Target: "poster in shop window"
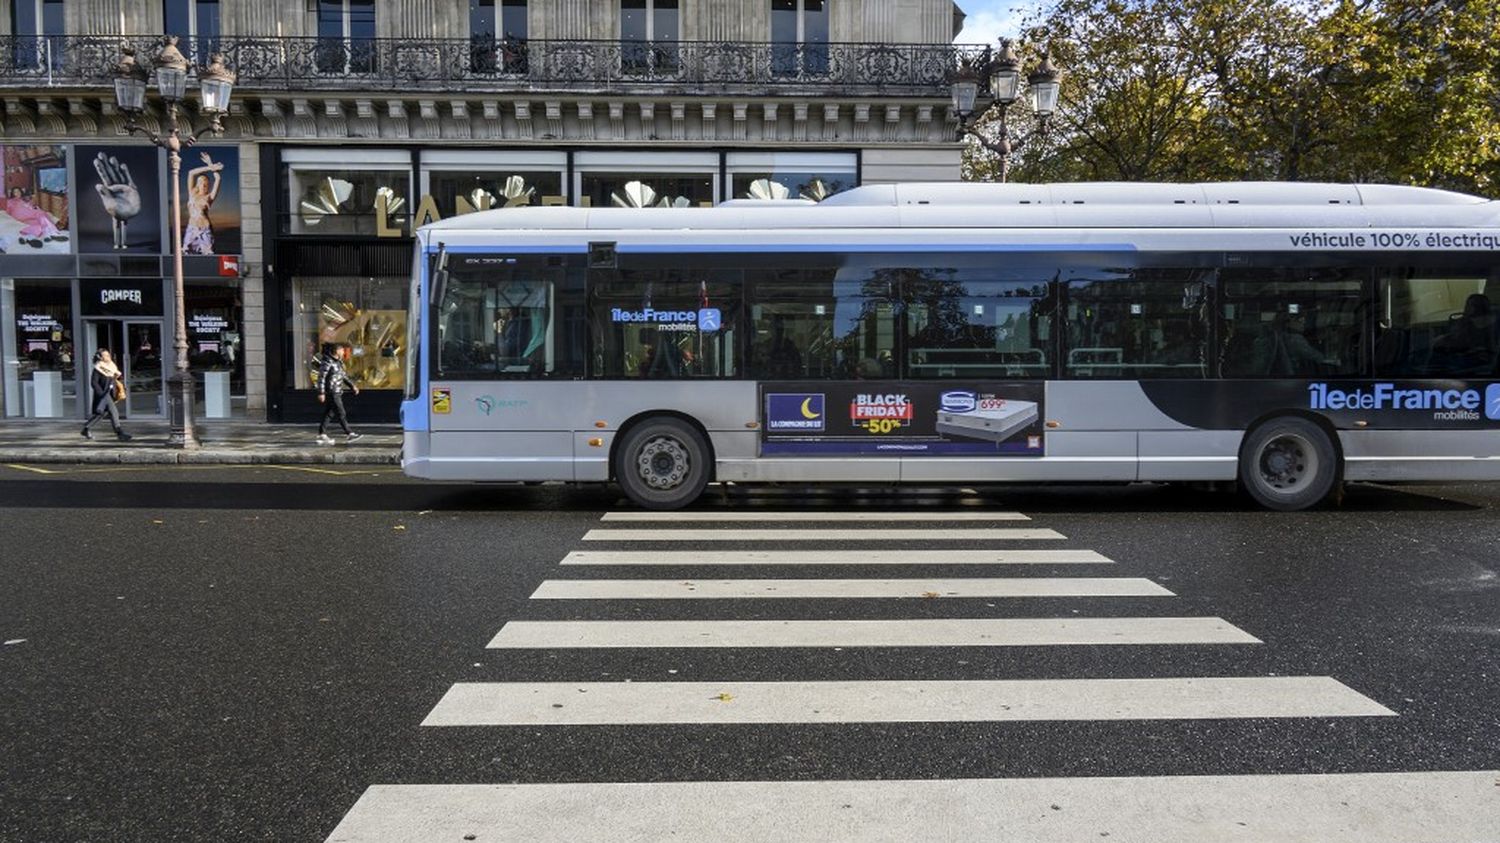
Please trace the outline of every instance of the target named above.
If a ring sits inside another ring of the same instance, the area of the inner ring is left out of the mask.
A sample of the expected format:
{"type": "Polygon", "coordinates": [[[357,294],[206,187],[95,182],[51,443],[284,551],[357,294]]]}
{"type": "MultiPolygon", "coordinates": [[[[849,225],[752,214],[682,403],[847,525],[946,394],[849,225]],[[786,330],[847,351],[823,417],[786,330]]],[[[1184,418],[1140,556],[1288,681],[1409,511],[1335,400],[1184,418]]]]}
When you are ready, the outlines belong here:
{"type": "Polygon", "coordinates": [[[83,254],[161,253],[163,244],[162,221],[164,217],[160,185],[160,155],[157,147],[146,145],[80,145],[75,148],[76,183],[79,195],[77,211],[78,229],[78,250],[83,254]]]}
{"type": "Polygon", "coordinates": [[[180,192],[183,229],[182,238],[184,255],[238,255],[242,252],[239,150],[233,146],[196,146],[183,152],[180,192]]]}
{"type": "Polygon", "coordinates": [[[4,145],[3,150],[4,174],[4,198],[0,200],[0,254],[16,255],[37,254],[65,254],[70,252],[68,177],[65,146],[46,144],[42,145],[4,145]]]}
{"type": "Polygon", "coordinates": [[[1044,455],[1043,414],[1044,385],[1039,382],[942,382],[861,381],[844,383],[810,382],[762,383],[761,388],[762,455],[983,456],[1040,456],[1044,455]]]}

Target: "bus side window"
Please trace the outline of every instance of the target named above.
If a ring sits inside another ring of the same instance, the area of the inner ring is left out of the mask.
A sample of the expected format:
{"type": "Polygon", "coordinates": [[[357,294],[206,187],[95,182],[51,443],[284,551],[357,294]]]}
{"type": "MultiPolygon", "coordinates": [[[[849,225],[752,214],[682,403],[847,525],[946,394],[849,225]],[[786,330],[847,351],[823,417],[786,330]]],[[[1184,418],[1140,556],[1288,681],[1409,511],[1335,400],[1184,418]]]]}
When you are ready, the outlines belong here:
{"type": "Polygon", "coordinates": [[[1377,375],[1385,377],[1459,377],[1492,378],[1500,375],[1500,319],[1495,297],[1500,291],[1500,269],[1469,272],[1423,272],[1419,278],[1409,271],[1389,273],[1379,280],[1376,297],[1378,313],[1375,353],[1377,375]]]}
{"type": "Polygon", "coordinates": [[[1066,286],[1066,304],[1063,314],[1064,376],[1085,379],[1135,379],[1200,378],[1208,376],[1208,341],[1211,325],[1206,278],[1200,270],[1182,269],[1124,268],[1097,270],[1073,270],[1066,286]]]}
{"type": "Polygon", "coordinates": [[[1222,376],[1228,378],[1298,378],[1363,376],[1366,372],[1364,283],[1369,273],[1360,269],[1311,267],[1305,268],[1239,268],[1222,270],[1219,343],[1222,376]]]}

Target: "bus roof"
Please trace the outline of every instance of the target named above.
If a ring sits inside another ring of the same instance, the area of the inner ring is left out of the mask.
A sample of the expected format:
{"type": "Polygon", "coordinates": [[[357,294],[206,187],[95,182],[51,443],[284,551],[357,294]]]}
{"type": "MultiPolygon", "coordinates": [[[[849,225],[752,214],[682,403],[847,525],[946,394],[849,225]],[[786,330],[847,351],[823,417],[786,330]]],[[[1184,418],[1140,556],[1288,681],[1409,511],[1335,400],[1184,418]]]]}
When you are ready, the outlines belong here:
{"type": "Polygon", "coordinates": [[[1192,229],[1197,228],[1278,229],[1308,227],[1339,229],[1382,228],[1443,228],[1500,229],[1500,202],[1450,191],[1394,185],[1261,182],[1200,183],[1196,184],[1118,183],[1001,184],[964,182],[870,185],[839,193],[818,204],[796,201],[733,202],[710,208],[612,208],[528,207],[491,210],[461,215],[429,224],[422,229],[442,238],[458,232],[578,231],[694,231],[904,228],[949,229],[1061,228],[1068,229],[1192,229]]]}

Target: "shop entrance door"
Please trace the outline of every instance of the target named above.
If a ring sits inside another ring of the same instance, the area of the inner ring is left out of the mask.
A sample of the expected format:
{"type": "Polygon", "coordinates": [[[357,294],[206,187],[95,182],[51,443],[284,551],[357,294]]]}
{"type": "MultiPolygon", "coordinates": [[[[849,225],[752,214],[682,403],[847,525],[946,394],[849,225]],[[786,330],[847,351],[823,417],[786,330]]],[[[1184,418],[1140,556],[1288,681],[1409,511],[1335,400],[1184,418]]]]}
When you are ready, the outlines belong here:
{"type": "Polygon", "coordinates": [[[165,417],[166,411],[162,340],[163,328],[161,320],[88,320],[86,334],[90,362],[98,349],[108,349],[124,375],[128,397],[120,407],[123,417],[129,419],[157,419],[165,417]]]}

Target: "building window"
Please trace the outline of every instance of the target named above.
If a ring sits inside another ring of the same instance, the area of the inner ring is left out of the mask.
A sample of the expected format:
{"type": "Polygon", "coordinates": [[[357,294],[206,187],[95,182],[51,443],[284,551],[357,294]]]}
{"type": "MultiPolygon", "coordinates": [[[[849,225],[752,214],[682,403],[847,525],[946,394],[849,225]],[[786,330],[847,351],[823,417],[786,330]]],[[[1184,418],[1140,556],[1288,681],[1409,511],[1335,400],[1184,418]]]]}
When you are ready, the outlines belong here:
{"type": "Polygon", "coordinates": [[[679,38],[679,0],[621,0],[620,38],[622,71],[638,73],[673,73],[681,67],[676,43],[679,38]]]}
{"type": "Polygon", "coordinates": [[[319,72],[332,75],[374,73],[377,67],[376,52],[375,0],[318,0],[317,12],[318,40],[316,63],[319,72]]]}
{"type": "Polygon", "coordinates": [[[195,376],[197,394],[196,413],[209,418],[243,417],[245,413],[246,390],[243,346],[242,305],[239,281],[235,279],[229,283],[187,284],[184,290],[185,322],[188,336],[190,368],[195,376]]]}
{"type": "Polygon", "coordinates": [[[288,288],[288,306],[292,316],[287,325],[287,382],[299,389],[311,389],[323,356],[344,345],[349,348],[347,367],[353,382],[363,389],[392,390],[405,389],[406,324],[406,289],[410,281],[403,277],[294,277],[288,288]]]}
{"type": "Polygon", "coordinates": [[[535,150],[516,151],[426,150],[422,156],[421,192],[424,197],[421,223],[427,222],[433,210],[442,218],[486,209],[567,204],[563,178],[567,168],[566,153],[535,150]]]}
{"type": "Polygon", "coordinates": [[[39,69],[46,67],[56,71],[62,69],[65,58],[61,37],[65,35],[64,0],[12,0],[11,32],[14,38],[13,66],[18,69],[39,69]]]}
{"type": "Polygon", "coordinates": [[[857,160],[855,155],[847,153],[728,153],[725,161],[731,184],[730,199],[808,199],[816,202],[857,185],[857,160]]]}
{"type": "Polygon", "coordinates": [[[829,0],[771,0],[772,71],[777,76],[825,76],[829,70],[829,0]]]}
{"type": "Polygon", "coordinates": [[[580,152],[575,157],[576,194],[579,205],[597,207],[710,207],[716,200],[719,182],[718,177],[720,156],[715,153],[642,153],[580,152]]]}
{"type": "Polygon", "coordinates": [[[390,236],[390,232],[407,226],[411,212],[411,173],[408,153],[366,150],[358,154],[358,164],[353,163],[354,154],[336,151],[301,150],[286,152],[283,157],[283,180],[286,190],[281,230],[286,234],[319,236],[342,235],[390,236]]]}
{"type": "Polygon", "coordinates": [[[0,332],[5,340],[0,352],[0,363],[3,367],[3,390],[5,415],[50,418],[76,418],[83,409],[78,403],[73,330],[73,303],[71,285],[65,281],[59,282],[0,279],[0,332]]]}
{"type": "Polygon", "coordinates": [[[497,73],[520,74],[526,72],[526,43],[528,35],[528,17],[527,0],[498,0],[499,15],[497,20],[497,0],[470,0],[471,70],[476,73],[497,73]]]}
{"type": "Polygon", "coordinates": [[[206,64],[209,57],[217,48],[220,31],[220,9],[219,0],[163,0],[164,34],[179,36],[181,50],[192,60],[200,64],[206,64]]]}

